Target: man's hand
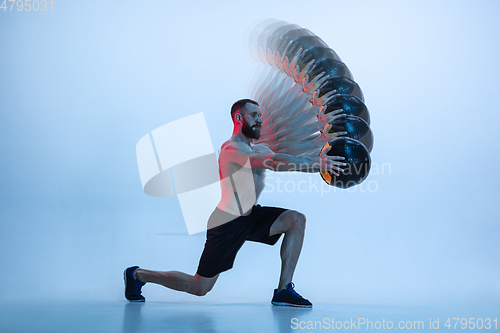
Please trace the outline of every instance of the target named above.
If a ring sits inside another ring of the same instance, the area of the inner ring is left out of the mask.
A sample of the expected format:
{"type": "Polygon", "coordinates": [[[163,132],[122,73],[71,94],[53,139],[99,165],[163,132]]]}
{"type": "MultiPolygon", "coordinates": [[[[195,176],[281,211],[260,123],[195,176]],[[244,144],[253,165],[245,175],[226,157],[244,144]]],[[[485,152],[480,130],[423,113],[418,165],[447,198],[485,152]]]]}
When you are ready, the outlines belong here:
{"type": "MultiPolygon", "coordinates": [[[[289,75],[293,75],[297,66],[298,61],[301,55],[302,55],[303,49],[299,48],[295,55],[292,59],[293,60],[289,61],[288,56],[284,56],[283,65],[283,70],[289,75]]],[[[283,54],[285,54],[291,44],[290,42],[283,54]]]]}
{"type": "Polygon", "coordinates": [[[327,103],[330,99],[332,97],[336,95],[337,95],[337,90],[334,89],[324,94],[320,97],[319,96],[320,90],[318,89],[319,90],[315,90],[309,102],[315,106],[322,106],[327,103]]]}
{"type": "Polygon", "coordinates": [[[327,114],[322,113],[326,109],[326,105],[322,105],[319,109],[318,115],[317,116],[319,121],[326,123],[330,122],[338,118],[346,116],[346,114],[342,108],[334,110],[333,110],[327,114]]]}
{"type": "Polygon", "coordinates": [[[303,69],[303,70],[299,72],[300,69],[298,65],[297,65],[293,71],[293,75],[295,80],[295,82],[302,82],[307,75],[307,74],[312,67],[315,63],[315,59],[312,59],[303,69]]]}
{"type": "Polygon", "coordinates": [[[326,138],[329,141],[339,137],[348,135],[348,132],[344,131],[336,132],[330,132],[331,127],[332,129],[332,124],[327,122],[321,130],[321,136],[326,138]]]}
{"type": "Polygon", "coordinates": [[[309,80],[309,74],[306,74],[304,78],[302,79],[303,91],[308,94],[310,95],[313,94],[313,101],[317,93],[318,89],[326,80],[330,78],[326,73],[327,72],[323,71],[320,73],[310,81],[309,80]]]}
{"type": "Polygon", "coordinates": [[[335,175],[335,176],[339,176],[341,171],[342,172],[345,170],[341,167],[348,165],[347,164],[343,162],[338,162],[345,160],[345,158],[341,156],[329,156],[327,155],[323,152],[322,151],[319,157],[320,163],[320,170],[323,171],[327,171],[335,175]]]}

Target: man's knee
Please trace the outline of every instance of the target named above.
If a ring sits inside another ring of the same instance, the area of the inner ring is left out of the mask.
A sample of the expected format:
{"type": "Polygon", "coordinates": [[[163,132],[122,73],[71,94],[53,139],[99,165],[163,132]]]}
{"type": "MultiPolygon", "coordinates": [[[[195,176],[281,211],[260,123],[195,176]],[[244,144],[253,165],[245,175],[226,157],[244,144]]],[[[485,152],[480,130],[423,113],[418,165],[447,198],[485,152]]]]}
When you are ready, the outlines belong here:
{"type": "Polygon", "coordinates": [[[192,279],[189,284],[189,293],[190,293],[197,296],[204,296],[210,291],[211,291],[215,283],[215,281],[210,281],[212,280],[206,281],[204,277],[197,276],[192,279]]]}
{"type": "Polygon", "coordinates": [[[288,223],[291,230],[297,230],[301,231],[305,230],[306,223],[306,219],[305,215],[299,212],[295,211],[290,211],[290,213],[288,217],[288,223]]]}
{"type": "Polygon", "coordinates": [[[210,288],[206,288],[200,287],[202,288],[196,288],[193,294],[197,296],[204,296],[212,289],[210,288]]]}

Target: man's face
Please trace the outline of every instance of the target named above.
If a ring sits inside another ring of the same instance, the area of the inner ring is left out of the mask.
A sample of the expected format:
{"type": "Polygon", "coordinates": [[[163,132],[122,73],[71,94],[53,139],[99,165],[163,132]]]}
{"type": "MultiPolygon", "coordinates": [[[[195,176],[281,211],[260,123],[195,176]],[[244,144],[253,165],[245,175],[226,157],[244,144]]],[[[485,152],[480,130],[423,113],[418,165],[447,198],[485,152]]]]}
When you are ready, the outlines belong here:
{"type": "Polygon", "coordinates": [[[260,136],[260,131],[262,123],[261,117],[262,115],[259,106],[248,102],[245,106],[245,109],[242,114],[243,115],[242,132],[244,135],[252,139],[258,139],[260,136]]]}

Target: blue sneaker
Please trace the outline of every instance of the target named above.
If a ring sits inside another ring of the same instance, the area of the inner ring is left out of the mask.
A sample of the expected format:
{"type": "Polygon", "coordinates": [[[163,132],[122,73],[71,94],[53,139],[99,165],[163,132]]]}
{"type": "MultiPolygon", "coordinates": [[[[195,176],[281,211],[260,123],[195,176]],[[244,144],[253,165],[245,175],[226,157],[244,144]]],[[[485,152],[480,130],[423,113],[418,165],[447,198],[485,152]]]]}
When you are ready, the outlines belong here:
{"type": "Polygon", "coordinates": [[[127,268],[124,272],[125,292],[125,298],[131,302],[144,302],[145,300],[141,293],[141,288],[146,284],[141,281],[135,278],[134,278],[133,274],[136,269],[140,267],[137,266],[127,268]]]}
{"type": "Polygon", "coordinates": [[[274,295],[272,299],[271,303],[276,306],[290,306],[294,307],[311,308],[313,304],[306,299],[305,299],[294,290],[294,285],[291,281],[286,287],[286,288],[280,291],[277,289],[274,290],[274,295]]]}

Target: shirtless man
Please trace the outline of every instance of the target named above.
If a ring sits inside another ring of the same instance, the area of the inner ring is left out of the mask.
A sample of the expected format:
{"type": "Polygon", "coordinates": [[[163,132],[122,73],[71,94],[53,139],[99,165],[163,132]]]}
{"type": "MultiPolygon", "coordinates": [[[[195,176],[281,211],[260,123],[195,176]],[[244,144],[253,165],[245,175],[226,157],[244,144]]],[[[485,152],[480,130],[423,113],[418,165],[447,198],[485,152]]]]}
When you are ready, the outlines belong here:
{"type": "Polygon", "coordinates": [[[142,269],[136,266],[127,268],[124,273],[126,298],[133,303],[146,301],[141,292],[141,287],[148,282],[159,284],[171,289],[182,291],[202,297],[211,290],[221,272],[231,269],[237,253],[243,244],[247,240],[273,245],[279,240],[281,234],[285,234],[281,247],[281,273],[278,286],[271,301],[273,305],[304,307],[312,307],[311,303],[295,292],[292,277],[302,248],[306,220],[304,215],[296,211],[273,207],[262,207],[256,203],[265,185],[265,170],[281,171],[319,172],[320,169],[329,171],[336,175],[346,163],[340,162],[344,157],[322,155],[316,158],[300,157],[283,154],[277,154],[264,145],[254,145],[253,140],[259,138],[262,121],[260,108],[257,102],[247,99],[236,102],[232,107],[231,112],[234,128],[232,137],[222,145],[219,160],[219,170],[221,181],[222,198],[207,224],[207,237],[196,275],[191,275],[176,271],[155,271],[142,269]]]}

